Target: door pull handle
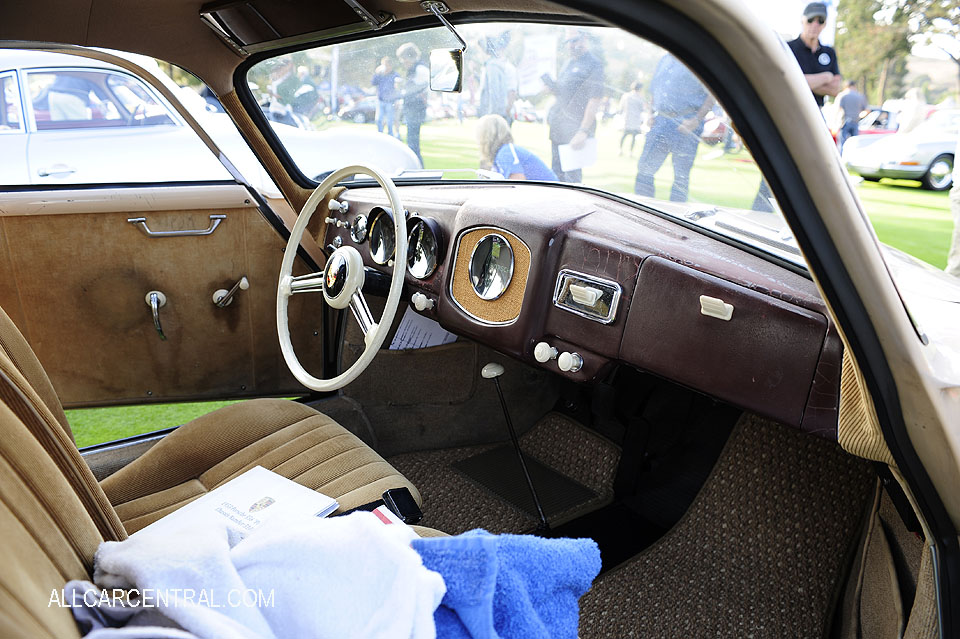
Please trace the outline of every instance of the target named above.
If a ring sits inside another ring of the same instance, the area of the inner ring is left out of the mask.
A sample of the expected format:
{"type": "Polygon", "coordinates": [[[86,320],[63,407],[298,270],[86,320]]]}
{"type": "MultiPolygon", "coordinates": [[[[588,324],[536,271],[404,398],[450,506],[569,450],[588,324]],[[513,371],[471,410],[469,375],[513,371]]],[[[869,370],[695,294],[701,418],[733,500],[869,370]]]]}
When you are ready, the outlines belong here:
{"type": "Polygon", "coordinates": [[[149,237],[174,237],[197,236],[205,236],[212,235],[222,221],[226,219],[226,215],[222,214],[213,214],[209,216],[210,224],[207,229],[178,230],[164,231],[154,231],[148,228],[146,217],[130,218],[127,219],[128,222],[139,227],[142,232],[149,237]]]}

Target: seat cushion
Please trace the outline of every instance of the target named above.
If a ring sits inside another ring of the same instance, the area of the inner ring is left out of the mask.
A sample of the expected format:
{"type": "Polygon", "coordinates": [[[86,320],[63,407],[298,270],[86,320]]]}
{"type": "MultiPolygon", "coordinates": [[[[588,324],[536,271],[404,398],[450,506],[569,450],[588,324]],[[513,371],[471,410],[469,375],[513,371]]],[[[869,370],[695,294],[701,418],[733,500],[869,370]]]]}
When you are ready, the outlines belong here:
{"type": "Polygon", "coordinates": [[[193,420],[167,436],[140,458],[104,480],[101,484],[127,530],[131,534],[251,468],[259,465],[338,500],[340,512],[377,500],[386,489],[408,487],[419,504],[421,499],[415,487],[372,449],[332,419],[304,405],[285,400],[257,399],[228,406],[193,420]]]}

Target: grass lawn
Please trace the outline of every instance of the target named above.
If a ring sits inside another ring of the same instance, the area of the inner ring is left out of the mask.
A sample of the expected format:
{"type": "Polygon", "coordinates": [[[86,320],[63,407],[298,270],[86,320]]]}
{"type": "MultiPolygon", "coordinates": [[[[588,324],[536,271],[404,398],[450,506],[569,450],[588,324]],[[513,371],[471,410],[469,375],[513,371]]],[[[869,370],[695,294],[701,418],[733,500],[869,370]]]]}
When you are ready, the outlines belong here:
{"type": "MultiPolygon", "coordinates": [[[[952,234],[953,222],[950,214],[947,192],[934,192],[921,189],[918,182],[886,180],[879,183],[862,181],[856,189],[880,240],[940,268],[944,268],[952,234]]],[[[690,200],[749,209],[757,192],[761,175],[747,152],[731,155],[719,154],[720,148],[701,144],[691,175],[690,200]]],[[[477,147],[473,137],[473,122],[467,119],[462,126],[454,120],[427,124],[422,129],[422,153],[426,168],[475,168],[478,162],[477,147]]],[[[636,159],[619,155],[620,132],[611,122],[598,127],[598,163],[584,171],[584,183],[615,192],[632,193],[636,170],[636,159]]],[[[515,142],[535,153],[549,165],[551,152],[546,125],[539,123],[517,123],[513,125],[515,142]]],[[[668,200],[672,179],[672,166],[669,159],[655,176],[656,197],[668,200]]],[[[636,157],[642,148],[642,138],[638,137],[634,153],[636,157]]]]}
{"type": "Polygon", "coordinates": [[[81,448],[96,444],[132,436],[182,424],[218,408],[238,402],[232,401],[140,405],[75,409],[67,410],[66,414],[76,439],[77,446],[81,448]]]}
{"type": "MultiPolygon", "coordinates": [[[[946,192],[937,193],[916,188],[918,183],[903,181],[885,181],[880,183],[862,182],[856,189],[881,241],[898,248],[939,268],[945,267],[953,226],[946,192]]],[[[232,402],[204,402],[71,410],[66,412],[80,447],[177,425],[232,402]]],[[[719,148],[701,144],[691,175],[690,200],[749,209],[757,192],[761,175],[747,152],[724,156],[719,148]]],[[[454,120],[426,123],[422,129],[422,152],[425,168],[477,168],[479,159],[473,130],[474,120],[466,120],[462,125],[454,120]]],[[[621,193],[632,193],[638,156],[644,141],[638,136],[633,158],[619,155],[620,131],[610,122],[598,128],[598,163],[584,171],[584,182],[595,187],[621,193]]],[[[549,165],[551,151],[545,124],[516,122],[512,128],[516,143],[534,152],[549,165]]],[[[669,159],[655,176],[656,197],[668,200],[672,181],[672,167],[669,159]]],[[[358,126],[373,129],[373,124],[331,123],[331,126],[358,126]]]]}

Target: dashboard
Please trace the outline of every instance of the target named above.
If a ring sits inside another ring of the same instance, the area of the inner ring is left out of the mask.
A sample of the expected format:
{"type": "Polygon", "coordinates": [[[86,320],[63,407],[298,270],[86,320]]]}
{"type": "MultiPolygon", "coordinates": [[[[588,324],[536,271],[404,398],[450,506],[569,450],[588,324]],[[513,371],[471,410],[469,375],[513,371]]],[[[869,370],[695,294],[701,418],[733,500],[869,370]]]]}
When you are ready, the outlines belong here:
{"type": "MultiPolygon", "coordinates": [[[[842,345],[813,282],[794,271],[654,213],[602,195],[563,186],[503,182],[479,185],[454,184],[398,186],[409,238],[404,297],[417,312],[437,321],[447,330],[578,382],[598,381],[619,364],[627,364],[810,432],[836,438],[842,345]]],[[[320,241],[326,246],[355,245],[368,267],[388,275],[395,259],[393,214],[385,195],[378,188],[350,188],[340,195],[341,209],[331,213],[320,241]]]]}

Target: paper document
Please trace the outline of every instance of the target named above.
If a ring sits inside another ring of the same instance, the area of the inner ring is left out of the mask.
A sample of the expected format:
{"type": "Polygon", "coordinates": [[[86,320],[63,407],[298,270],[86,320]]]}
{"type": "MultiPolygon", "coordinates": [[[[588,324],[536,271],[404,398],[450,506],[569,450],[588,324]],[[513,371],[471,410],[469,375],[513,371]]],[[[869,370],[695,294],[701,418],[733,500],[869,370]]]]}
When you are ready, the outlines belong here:
{"type": "Polygon", "coordinates": [[[324,517],[338,509],[337,501],[258,465],[253,468],[139,531],[155,531],[167,528],[179,528],[195,519],[198,526],[221,517],[231,534],[240,540],[267,520],[282,513],[300,513],[324,517]]]}
{"type": "Polygon", "coordinates": [[[591,166],[596,163],[598,155],[597,139],[595,137],[587,138],[583,146],[579,149],[574,149],[570,144],[560,145],[557,147],[562,171],[567,172],[591,166]]]}
{"type": "Polygon", "coordinates": [[[408,306],[403,316],[400,324],[390,344],[389,350],[401,350],[418,349],[455,342],[458,336],[445,330],[435,321],[416,313],[412,308],[408,306]]]}

